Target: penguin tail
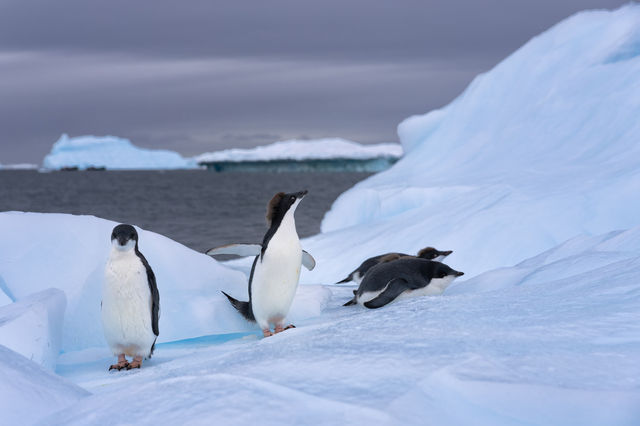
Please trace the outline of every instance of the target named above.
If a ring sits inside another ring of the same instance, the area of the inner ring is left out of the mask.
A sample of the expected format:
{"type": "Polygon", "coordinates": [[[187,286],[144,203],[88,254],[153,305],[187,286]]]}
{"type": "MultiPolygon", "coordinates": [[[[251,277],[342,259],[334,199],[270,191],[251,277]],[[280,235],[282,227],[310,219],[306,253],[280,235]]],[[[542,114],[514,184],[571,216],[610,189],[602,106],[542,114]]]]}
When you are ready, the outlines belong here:
{"type": "Polygon", "coordinates": [[[339,284],[348,282],[352,280],[353,276],[353,274],[351,274],[342,280],[337,282],[336,284],[339,284]]]}
{"type": "Polygon", "coordinates": [[[251,307],[250,302],[246,302],[240,301],[232,297],[223,291],[221,292],[226,296],[233,307],[246,319],[251,322],[255,322],[255,318],[251,307]]]}

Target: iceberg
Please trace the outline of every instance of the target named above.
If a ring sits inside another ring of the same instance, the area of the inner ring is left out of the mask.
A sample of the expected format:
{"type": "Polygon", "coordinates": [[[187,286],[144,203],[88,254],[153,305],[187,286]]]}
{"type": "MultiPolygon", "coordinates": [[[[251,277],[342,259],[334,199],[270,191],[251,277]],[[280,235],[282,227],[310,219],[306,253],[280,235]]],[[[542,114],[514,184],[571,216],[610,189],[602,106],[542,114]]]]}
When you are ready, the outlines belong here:
{"type": "Polygon", "coordinates": [[[0,307],[0,345],[19,353],[28,359],[50,370],[54,369],[61,346],[63,321],[66,302],[64,293],[56,289],[48,289],[21,299],[16,302],[0,307]]]}
{"type": "Polygon", "coordinates": [[[322,221],[322,234],[304,241],[305,247],[317,257],[319,267],[304,278],[310,282],[336,281],[367,257],[388,251],[415,252],[426,245],[455,250],[446,262],[469,275],[516,263],[578,234],[595,234],[636,226],[640,212],[640,101],[640,5],[630,4],[614,11],[589,11],[576,14],[529,41],[487,73],[476,78],[459,97],[442,109],[404,120],[397,129],[406,154],[392,168],[359,183],[339,197],[322,221]]]}
{"type": "Polygon", "coordinates": [[[293,140],[281,141],[270,144],[249,149],[230,149],[202,154],[194,159],[199,164],[218,171],[362,171],[375,172],[385,170],[397,161],[402,155],[402,147],[396,143],[386,143],[367,145],[339,138],[327,138],[314,140],[293,140]]]}
{"type": "Polygon", "coordinates": [[[339,138],[326,138],[314,140],[293,140],[281,141],[270,144],[249,149],[230,149],[202,154],[196,158],[197,162],[232,161],[236,162],[282,160],[293,160],[297,161],[315,159],[369,159],[383,157],[398,158],[402,156],[402,146],[396,143],[362,144],[339,138]]]}
{"type": "Polygon", "coordinates": [[[0,170],[36,170],[40,167],[36,164],[26,163],[18,163],[16,164],[0,164],[0,170]]]}
{"type": "Polygon", "coordinates": [[[51,152],[43,159],[43,168],[52,170],[71,169],[105,168],[114,170],[166,169],[186,169],[198,167],[193,160],[184,158],[175,152],[166,150],[153,150],[140,148],[132,144],[129,140],[112,136],[82,136],[70,138],[67,134],[63,134],[53,146],[51,152]]]}

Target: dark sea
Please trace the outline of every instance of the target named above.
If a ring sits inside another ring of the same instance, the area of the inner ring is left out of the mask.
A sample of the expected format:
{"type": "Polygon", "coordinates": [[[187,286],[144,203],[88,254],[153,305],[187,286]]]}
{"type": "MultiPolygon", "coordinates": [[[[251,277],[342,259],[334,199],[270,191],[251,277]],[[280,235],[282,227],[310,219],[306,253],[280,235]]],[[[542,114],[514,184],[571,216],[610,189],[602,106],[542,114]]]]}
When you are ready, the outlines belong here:
{"type": "Polygon", "coordinates": [[[294,192],[306,189],[310,191],[296,211],[296,223],[300,238],[319,233],[322,218],[333,202],[340,194],[371,174],[367,173],[217,173],[206,170],[178,171],[98,171],[41,173],[29,170],[10,171],[0,171],[0,211],[15,211],[49,212],[92,215],[122,223],[129,223],[164,235],[200,252],[215,246],[237,242],[260,242],[266,230],[265,213],[266,205],[273,195],[279,191],[294,192]]]}

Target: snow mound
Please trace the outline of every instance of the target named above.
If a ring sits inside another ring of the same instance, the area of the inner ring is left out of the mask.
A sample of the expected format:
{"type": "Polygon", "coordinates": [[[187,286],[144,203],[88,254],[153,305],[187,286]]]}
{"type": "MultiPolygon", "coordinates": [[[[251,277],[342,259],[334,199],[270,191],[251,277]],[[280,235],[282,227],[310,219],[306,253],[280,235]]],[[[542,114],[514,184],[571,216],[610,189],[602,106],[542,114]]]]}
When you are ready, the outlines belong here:
{"type": "Polygon", "coordinates": [[[49,372],[18,354],[0,345],[0,411],[2,418],[2,423],[8,425],[29,425],[76,402],[90,393],[66,380],[49,372]]]}
{"type": "Polygon", "coordinates": [[[18,353],[50,370],[54,369],[61,346],[62,336],[62,331],[66,301],[64,293],[56,289],[49,289],[21,299],[14,303],[0,307],[0,344],[18,353]]]}
{"type": "Polygon", "coordinates": [[[640,4],[631,4],[614,11],[593,11],[578,13],[531,40],[487,73],[476,78],[460,96],[444,108],[404,120],[397,129],[406,155],[391,168],[362,182],[340,196],[322,222],[322,234],[304,243],[317,258],[320,267],[306,278],[315,283],[340,279],[366,257],[390,251],[415,252],[426,245],[455,250],[446,262],[471,275],[497,267],[514,264],[578,234],[595,234],[636,226],[640,211],[640,114],[640,4]],[[336,252],[349,254],[332,263],[336,252]]]}
{"type": "Polygon", "coordinates": [[[129,140],[112,136],[83,136],[71,138],[64,133],[53,146],[51,151],[45,158],[43,162],[43,168],[57,170],[67,167],[76,167],[82,170],[91,167],[104,167],[108,169],[184,169],[197,167],[192,159],[185,159],[175,152],[166,150],[152,150],[136,147],[129,140]]]}
{"type": "Polygon", "coordinates": [[[230,149],[202,154],[196,158],[197,163],[208,162],[220,162],[225,161],[236,162],[259,161],[292,160],[351,159],[398,158],[402,156],[402,146],[395,143],[386,143],[367,145],[339,138],[327,138],[315,140],[293,140],[281,141],[271,144],[248,149],[230,149]]]}
{"type": "MultiPolygon", "coordinates": [[[[0,214],[0,232],[3,236],[0,246],[0,267],[5,288],[17,299],[49,287],[54,287],[63,290],[67,298],[68,306],[64,322],[62,350],[68,351],[105,345],[100,316],[100,305],[105,263],[111,248],[110,237],[112,229],[118,223],[89,216],[9,212],[0,214]]],[[[243,273],[226,268],[208,256],[196,252],[159,234],[138,229],[140,249],[149,262],[155,273],[160,294],[161,313],[159,342],[190,338],[205,335],[258,330],[257,326],[247,322],[234,310],[220,291],[222,290],[247,300],[247,278],[243,273]]],[[[292,318],[302,319],[319,314],[329,296],[329,291],[312,287],[300,289],[294,304],[292,318]]]]}

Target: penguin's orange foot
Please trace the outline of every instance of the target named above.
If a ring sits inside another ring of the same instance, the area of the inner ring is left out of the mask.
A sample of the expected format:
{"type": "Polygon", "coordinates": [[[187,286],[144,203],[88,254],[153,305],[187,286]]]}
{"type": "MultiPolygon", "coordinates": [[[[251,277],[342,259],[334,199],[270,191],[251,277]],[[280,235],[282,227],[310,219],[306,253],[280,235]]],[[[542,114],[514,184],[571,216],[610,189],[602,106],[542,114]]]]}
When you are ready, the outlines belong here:
{"type": "Polygon", "coordinates": [[[263,337],[269,337],[274,335],[274,333],[272,333],[269,329],[265,329],[261,331],[263,331],[263,337]]]}
{"type": "Polygon", "coordinates": [[[141,368],[142,362],[142,358],[140,357],[136,357],[132,362],[128,364],[127,369],[128,370],[136,368],[141,368]]]}
{"type": "Polygon", "coordinates": [[[142,363],[140,362],[134,361],[130,363],[129,363],[126,368],[128,370],[136,368],[141,368],[142,363]]]}
{"type": "Polygon", "coordinates": [[[275,335],[276,334],[282,332],[284,329],[282,325],[277,325],[274,330],[275,335]]]}
{"type": "Polygon", "coordinates": [[[117,363],[112,365],[109,367],[109,371],[113,370],[117,370],[119,371],[123,369],[128,369],[129,365],[129,363],[125,360],[126,361],[121,361],[117,363]]]}

